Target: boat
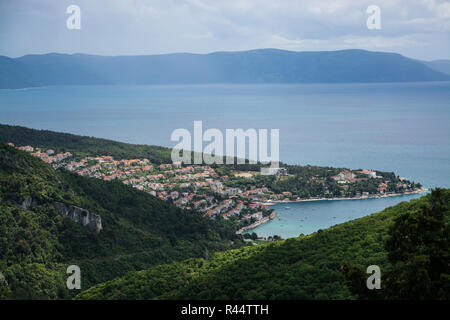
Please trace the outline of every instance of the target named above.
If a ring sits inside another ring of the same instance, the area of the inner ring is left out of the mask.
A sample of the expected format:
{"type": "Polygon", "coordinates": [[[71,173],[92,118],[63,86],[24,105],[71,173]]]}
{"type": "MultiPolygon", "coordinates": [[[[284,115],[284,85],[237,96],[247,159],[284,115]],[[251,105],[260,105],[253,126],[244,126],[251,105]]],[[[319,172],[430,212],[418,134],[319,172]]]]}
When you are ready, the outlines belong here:
{"type": "Polygon", "coordinates": [[[287,206],[288,207],[284,207],[285,210],[289,210],[291,208],[287,206]]]}

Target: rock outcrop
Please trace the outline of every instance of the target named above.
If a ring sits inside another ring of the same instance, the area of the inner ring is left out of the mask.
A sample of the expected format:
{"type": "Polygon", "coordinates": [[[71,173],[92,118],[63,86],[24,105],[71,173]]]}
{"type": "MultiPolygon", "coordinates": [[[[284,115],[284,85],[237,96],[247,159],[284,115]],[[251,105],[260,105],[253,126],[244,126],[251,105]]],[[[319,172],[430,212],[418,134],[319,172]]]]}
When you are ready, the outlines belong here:
{"type": "Polygon", "coordinates": [[[3,274],[0,272],[0,287],[1,285],[8,286],[8,283],[3,274]]]}
{"type": "Polygon", "coordinates": [[[64,216],[67,216],[73,221],[84,226],[88,227],[89,229],[98,233],[102,230],[102,222],[100,216],[85,209],[75,206],[71,205],[67,205],[63,203],[59,202],[55,202],[54,205],[55,210],[60,214],[64,216]]]}
{"type": "Polygon", "coordinates": [[[19,206],[20,207],[23,209],[27,210],[31,210],[33,207],[37,205],[37,203],[31,196],[27,196],[24,200],[19,206]]]}

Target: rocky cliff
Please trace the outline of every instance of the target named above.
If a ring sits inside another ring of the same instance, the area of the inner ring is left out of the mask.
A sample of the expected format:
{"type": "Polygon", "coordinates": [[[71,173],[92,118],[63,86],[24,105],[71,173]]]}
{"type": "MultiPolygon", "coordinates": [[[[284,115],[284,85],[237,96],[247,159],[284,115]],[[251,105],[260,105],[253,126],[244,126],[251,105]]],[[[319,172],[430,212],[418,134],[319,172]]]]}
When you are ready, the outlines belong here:
{"type": "Polygon", "coordinates": [[[67,205],[63,203],[59,202],[55,202],[54,205],[56,211],[63,216],[67,216],[73,221],[84,226],[88,227],[89,229],[98,233],[102,230],[102,222],[100,216],[85,209],[75,206],[71,205],[67,205]]]}

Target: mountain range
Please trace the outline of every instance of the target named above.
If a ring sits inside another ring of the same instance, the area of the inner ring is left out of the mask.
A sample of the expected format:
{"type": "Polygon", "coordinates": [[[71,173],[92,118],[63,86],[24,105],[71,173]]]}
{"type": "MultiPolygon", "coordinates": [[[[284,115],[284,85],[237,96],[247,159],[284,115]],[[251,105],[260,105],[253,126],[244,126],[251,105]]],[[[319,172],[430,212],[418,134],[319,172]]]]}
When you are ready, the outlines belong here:
{"type": "Polygon", "coordinates": [[[450,74],[450,60],[433,60],[435,61],[424,62],[427,66],[436,71],[441,72],[446,74],[450,74]]]}
{"type": "Polygon", "coordinates": [[[0,88],[20,88],[57,85],[136,85],[159,84],[201,84],[222,83],[239,84],[262,83],[330,83],[440,81],[450,80],[448,61],[424,62],[408,58],[396,53],[374,52],[354,49],[350,50],[311,52],[298,52],[274,49],[259,49],[255,50],[234,52],[217,52],[206,54],[181,53],[133,56],[102,56],[82,54],[63,54],[55,53],[26,55],[18,58],[0,57],[0,88]]]}

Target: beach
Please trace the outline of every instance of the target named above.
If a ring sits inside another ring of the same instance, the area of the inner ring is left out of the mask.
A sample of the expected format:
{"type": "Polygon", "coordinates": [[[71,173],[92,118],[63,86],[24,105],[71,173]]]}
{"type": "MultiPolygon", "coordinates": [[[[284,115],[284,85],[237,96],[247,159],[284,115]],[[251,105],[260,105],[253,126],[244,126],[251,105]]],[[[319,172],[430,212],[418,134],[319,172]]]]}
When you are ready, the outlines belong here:
{"type": "Polygon", "coordinates": [[[393,206],[401,202],[408,201],[422,197],[424,194],[415,193],[413,194],[405,194],[397,196],[392,196],[375,198],[351,199],[355,201],[314,201],[288,202],[275,203],[271,208],[278,213],[277,217],[269,222],[260,225],[253,229],[249,229],[244,233],[249,233],[256,232],[259,237],[266,237],[276,235],[280,236],[285,239],[297,236],[301,234],[310,234],[315,232],[320,229],[325,229],[335,225],[360,218],[383,210],[388,207],[393,206]]]}
{"type": "Polygon", "coordinates": [[[401,196],[405,195],[425,193],[430,190],[426,188],[421,188],[416,190],[399,193],[379,194],[373,195],[353,197],[344,197],[322,198],[313,198],[293,200],[276,200],[268,201],[263,204],[267,205],[271,205],[287,203],[309,202],[314,201],[330,201],[353,200],[372,199],[383,198],[401,196]]]}

